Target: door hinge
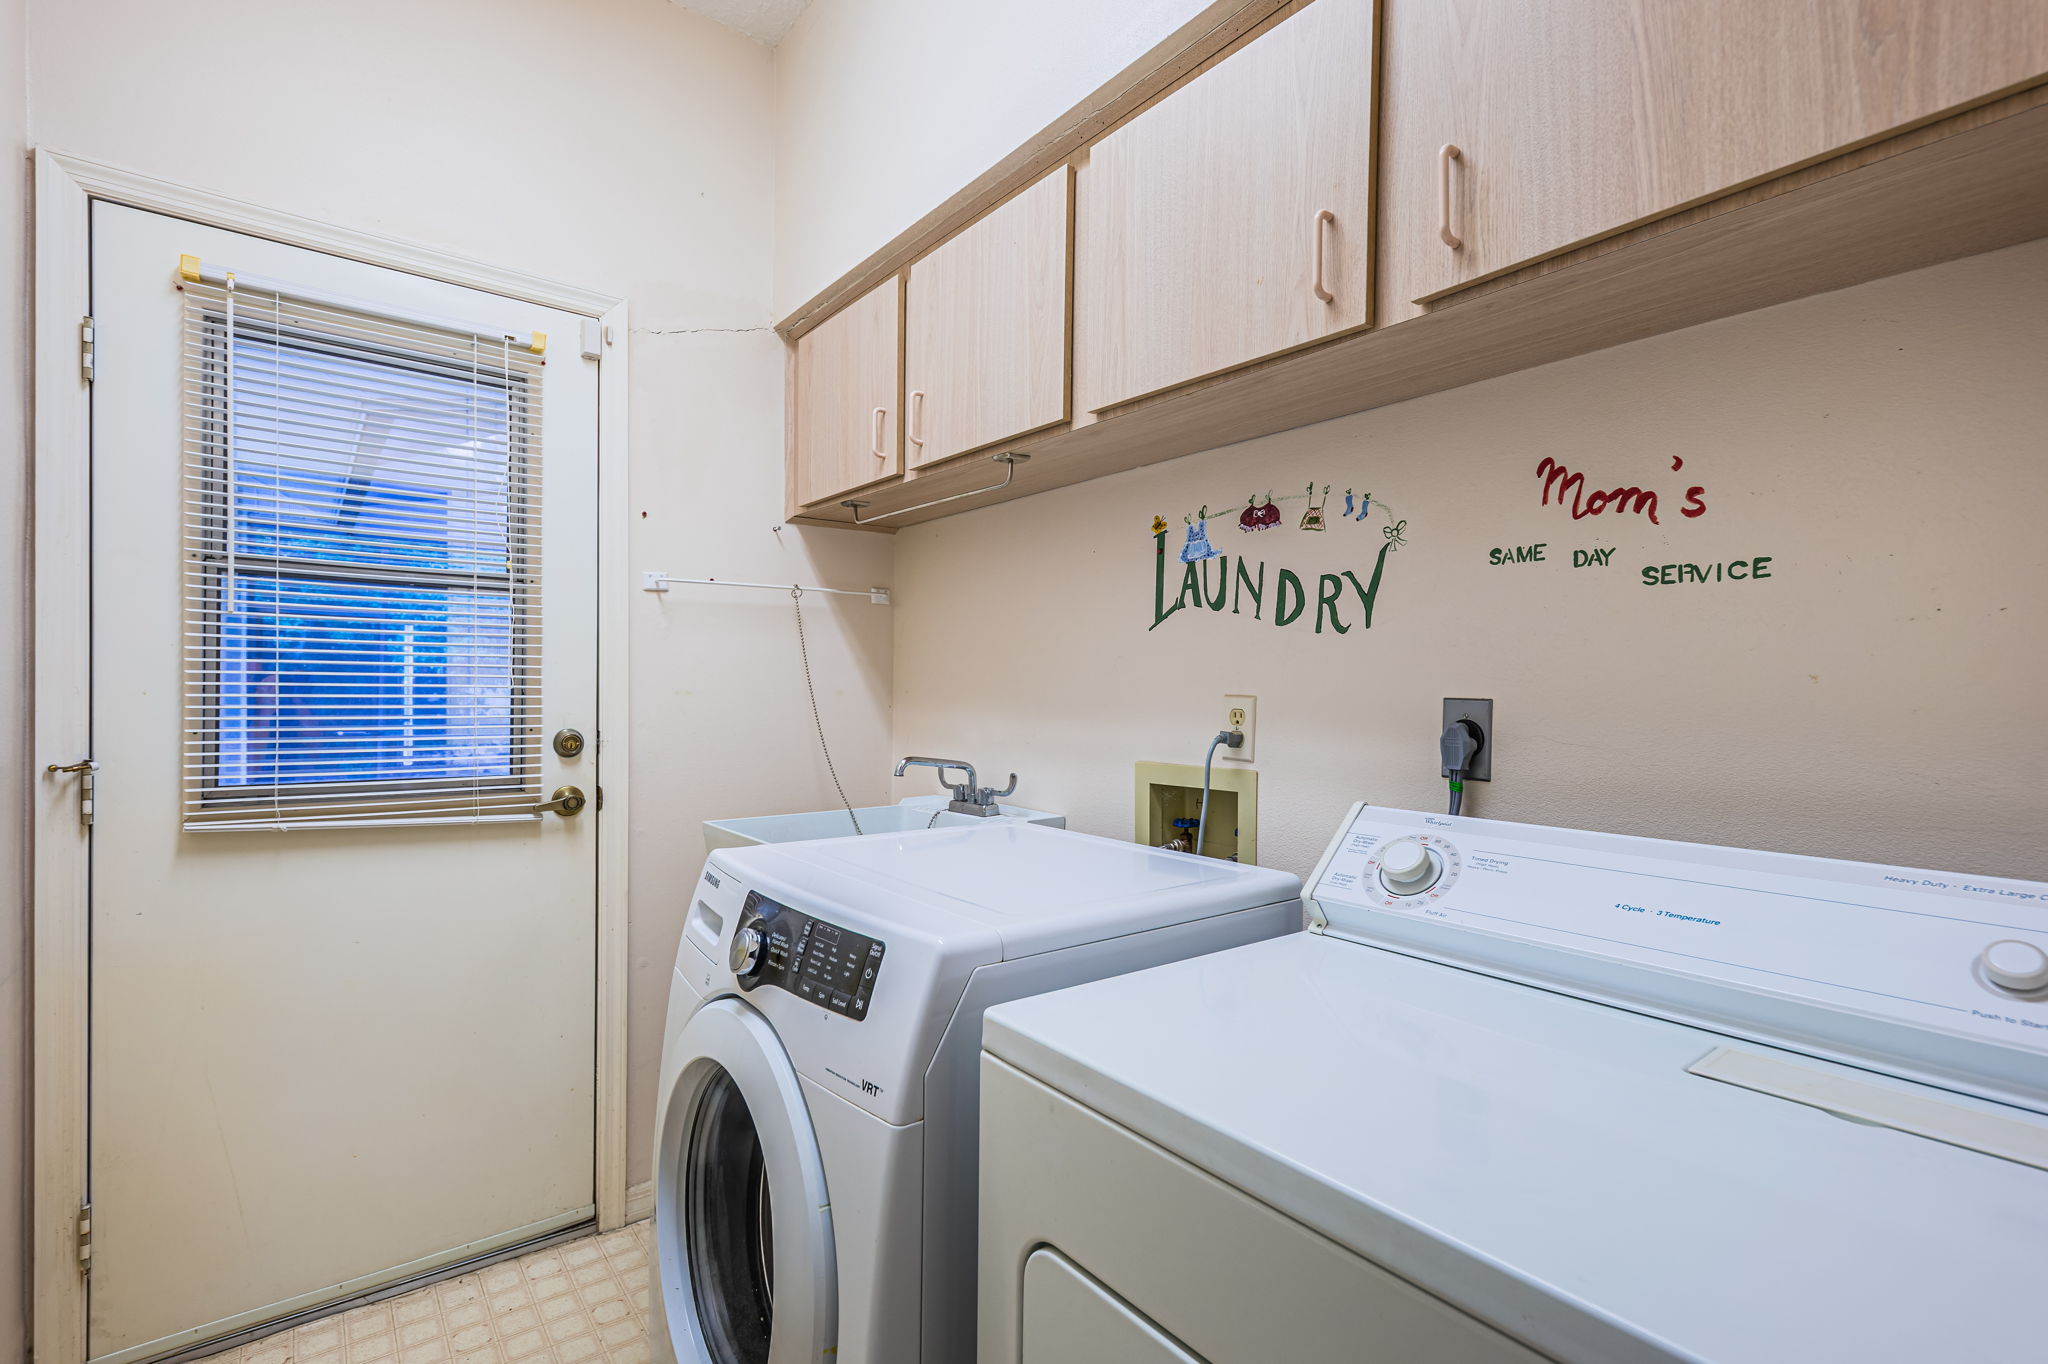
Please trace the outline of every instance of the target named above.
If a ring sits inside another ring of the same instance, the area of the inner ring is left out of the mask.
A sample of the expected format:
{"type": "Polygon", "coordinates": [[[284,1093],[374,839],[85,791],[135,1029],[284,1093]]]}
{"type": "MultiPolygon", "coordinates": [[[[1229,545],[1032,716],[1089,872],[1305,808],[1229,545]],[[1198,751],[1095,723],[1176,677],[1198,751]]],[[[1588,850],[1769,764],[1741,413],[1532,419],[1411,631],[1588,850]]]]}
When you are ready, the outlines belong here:
{"type": "Polygon", "coordinates": [[[81,1274],[90,1274],[93,1250],[92,1239],[92,1207],[89,1201],[81,1204],[78,1219],[78,1262],[81,1274]]]}
{"type": "Polygon", "coordinates": [[[82,318],[80,326],[80,357],[81,377],[84,382],[91,383],[96,380],[96,334],[94,318],[89,315],[82,318]]]}
{"type": "Polygon", "coordinates": [[[71,764],[49,764],[46,770],[52,774],[70,774],[78,776],[78,809],[81,823],[90,827],[94,822],[94,789],[97,764],[93,759],[85,759],[71,764]]]}

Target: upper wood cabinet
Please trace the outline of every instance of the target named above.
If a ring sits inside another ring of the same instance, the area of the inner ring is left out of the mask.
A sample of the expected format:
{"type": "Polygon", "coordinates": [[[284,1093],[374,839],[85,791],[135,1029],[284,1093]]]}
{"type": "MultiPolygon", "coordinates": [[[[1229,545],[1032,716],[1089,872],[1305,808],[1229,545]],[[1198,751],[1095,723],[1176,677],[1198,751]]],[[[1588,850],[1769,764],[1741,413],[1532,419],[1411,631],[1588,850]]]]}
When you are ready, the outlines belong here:
{"type": "Polygon", "coordinates": [[[1383,205],[1390,301],[1422,300],[2032,83],[2048,70],[2048,5],[2041,0],[1745,0],[1549,0],[1539,5],[1484,0],[1387,0],[1383,205]]]}
{"type": "Polygon", "coordinates": [[[810,525],[856,525],[843,500],[864,502],[859,524],[883,531],[1542,364],[1763,306],[2037,238],[2048,219],[2048,0],[1210,0],[1173,35],[784,320],[791,341],[789,517],[810,525]],[[973,455],[1011,448],[1034,457],[999,473],[973,455]]]}
{"type": "Polygon", "coordinates": [[[1063,167],[986,215],[909,268],[905,304],[905,446],[908,468],[915,469],[1065,421],[1069,416],[1070,171],[1063,167]]]}
{"type": "Polygon", "coordinates": [[[1080,171],[1076,231],[1076,397],[1085,409],[1097,410],[1365,325],[1370,321],[1375,11],[1373,0],[1315,0],[1095,143],[1080,171]]]}
{"type": "Polygon", "coordinates": [[[796,343],[792,405],[791,472],[799,505],[822,503],[901,473],[899,404],[902,345],[901,280],[894,276],[800,337],[796,343]]]}

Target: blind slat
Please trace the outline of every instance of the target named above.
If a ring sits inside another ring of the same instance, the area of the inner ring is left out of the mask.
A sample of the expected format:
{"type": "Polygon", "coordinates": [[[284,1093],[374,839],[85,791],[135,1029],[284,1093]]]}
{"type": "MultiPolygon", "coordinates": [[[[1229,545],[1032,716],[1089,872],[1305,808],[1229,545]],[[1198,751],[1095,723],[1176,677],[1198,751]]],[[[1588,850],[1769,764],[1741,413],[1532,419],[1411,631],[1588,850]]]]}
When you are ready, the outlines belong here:
{"type": "MultiPolygon", "coordinates": [[[[478,433],[456,411],[438,415],[415,407],[395,407],[391,398],[385,398],[381,409],[374,406],[380,400],[369,397],[352,401],[322,402],[313,395],[273,389],[258,385],[237,394],[237,404],[249,426],[247,438],[260,442],[274,426],[300,432],[335,431],[347,435],[360,435],[367,424],[387,441],[409,443],[423,450],[444,450],[446,443],[481,439],[500,444],[507,434],[533,435],[517,411],[507,412],[500,403],[493,403],[494,431],[478,433]]],[[[208,404],[187,402],[182,421],[211,422],[220,420],[220,412],[208,404]]]]}

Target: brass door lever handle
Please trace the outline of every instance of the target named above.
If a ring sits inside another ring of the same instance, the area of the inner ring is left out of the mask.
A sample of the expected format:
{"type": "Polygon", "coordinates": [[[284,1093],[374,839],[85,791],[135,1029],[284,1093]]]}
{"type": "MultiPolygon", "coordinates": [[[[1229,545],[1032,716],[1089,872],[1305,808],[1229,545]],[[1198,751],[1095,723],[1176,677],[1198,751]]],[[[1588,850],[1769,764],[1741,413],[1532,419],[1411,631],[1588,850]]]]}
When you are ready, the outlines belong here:
{"type": "Polygon", "coordinates": [[[537,814],[551,812],[567,817],[577,815],[588,803],[584,792],[576,786],[568,785],[556,788],[551,799],[533,806],[533,812],[537,814]]]}

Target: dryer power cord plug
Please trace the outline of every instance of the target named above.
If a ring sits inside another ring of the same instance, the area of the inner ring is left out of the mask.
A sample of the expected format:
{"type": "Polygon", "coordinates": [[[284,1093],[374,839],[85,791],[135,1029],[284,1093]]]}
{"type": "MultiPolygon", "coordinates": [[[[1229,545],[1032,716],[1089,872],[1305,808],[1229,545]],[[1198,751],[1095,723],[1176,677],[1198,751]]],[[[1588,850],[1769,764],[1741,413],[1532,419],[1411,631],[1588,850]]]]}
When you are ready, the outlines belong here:
{"type": "Polygon", "coordinates": [[[1471,720],[1460,718],[1445,728],[1440,738],[1441,765],[1449,772],[1449,815],[1461,814],[1465,778],[1484,742],[1484,736],[1471,720]]]}

